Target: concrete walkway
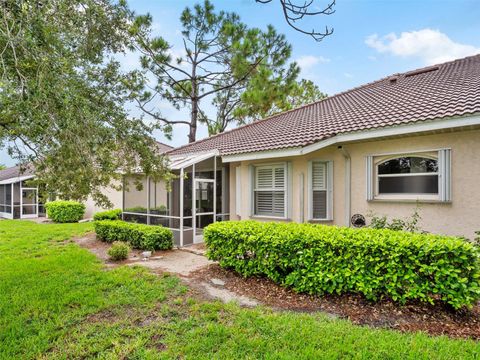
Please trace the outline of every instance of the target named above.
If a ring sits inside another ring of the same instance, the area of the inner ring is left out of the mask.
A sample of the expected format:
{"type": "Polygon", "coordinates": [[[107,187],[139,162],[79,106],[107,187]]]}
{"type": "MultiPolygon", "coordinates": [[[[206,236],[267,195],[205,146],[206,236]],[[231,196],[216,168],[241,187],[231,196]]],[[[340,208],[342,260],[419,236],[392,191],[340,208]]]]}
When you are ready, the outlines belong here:
{"type": "Polygon", "coordinates": [[[191,247],[166,251],[159,251],[155,252],[148,259],[144,259],[140,250],[132,250],[128,259],[122,262],[114,262],[110,260],[107,252],[111,245],[107,243],[97,240],[93,232],[82,237],[74,238],[73,241],[82,247],[87,249],[93,253],[104,262],[107,267],[111,268],[124,265],[127,266],[142,266],[148,268],[154,273],[160,273],[167,272],[178,275],[187,285],[194,289],[205,298],[227,302],[233,301],[243,306],[253,307],[259,304],[257,301],[236,293],[225,288],[225,284],[222,280],[206,277],[201,279],[190,275],[196,271],[215,263],[206,258],[205,254],[205,248],[202,243],[191,247]]]}
{"type": "Polygon", "coordinates": [[[194,253],[182,250],[174,250],[166,252],[159,256],[153,256],[147,260],[139,259],[141,258],[133,259],[131,258],[128,264],[129,266],[138,265],[146,267],[152,270],[160,270],[177,274],[183,276],[188,276],[193,272],[214,263],[204,256],[195,254],[194,253]]]}

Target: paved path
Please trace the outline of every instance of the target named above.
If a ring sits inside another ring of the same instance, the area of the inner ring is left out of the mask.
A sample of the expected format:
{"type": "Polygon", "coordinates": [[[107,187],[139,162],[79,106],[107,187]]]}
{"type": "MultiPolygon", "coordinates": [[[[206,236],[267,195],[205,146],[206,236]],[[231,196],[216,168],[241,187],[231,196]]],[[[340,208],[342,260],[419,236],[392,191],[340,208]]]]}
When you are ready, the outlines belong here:
{"type": "Polygon", "coordinates": [[[161,256],[154,256],[146,261],[142,259],[138,258],[134,260],[130,259],[129,265],[140,265],[153,270],[161,270],[177,274],[183,276],[187,276],[191,273],[213,263],[204,256],[195,254],[184,250],[173,250],[168,252],[164,252],[161,256]]]}
{"type": "Polygon", "coordinates": [[[107,252],[111,245],[107,243],[97,240],[93,232],[82,237],[77,237],[72,240],[82,247],[86,248],[93,253],[99,258],[104,261],[107,267],[115,267],[123,265],[130,266],[142,266],[147,268],[156,273],[168,272],[179,276],[191,287],[195,289],[199,292],[206,298],[219,300],[223,302],[229,302],[234,301],[243,306],[253,307],[259,304],[257,301],[231,291],[225,288],[222,280],[207,278],[201,279],[190,277],[191,273],[206,267],[214,262],[207,259],[204,254],[205,250],[204,246],[200,245],[189,248],[178,249],[167,251],[160,251],[154,252],[150,258],[146,260],[142,258],[142,251],[138,250],[132,250],[129,259],[122,262],[114,262],[109,259],[107,252]]]}

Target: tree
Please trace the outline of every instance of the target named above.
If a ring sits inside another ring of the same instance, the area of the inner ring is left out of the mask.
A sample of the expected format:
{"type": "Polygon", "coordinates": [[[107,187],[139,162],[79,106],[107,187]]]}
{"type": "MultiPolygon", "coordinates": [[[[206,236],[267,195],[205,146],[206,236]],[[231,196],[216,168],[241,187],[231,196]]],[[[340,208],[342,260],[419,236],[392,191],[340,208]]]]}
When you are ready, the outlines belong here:
{"type": "Polygon", "coordinates": [[[1,164],[0,165],[0,170],[3,170],[7,168],[5,165],[1,164]]]}
{"type": "MultiPolygon", "coordinates": [[[[279,109],[279,111],[288,110],[296,108],[304,105],[313,103],[321,100],[326,98],[327,94],[323,93],[315,83],[310,80],[302,79],[301,81],[297,82],[291,93],[288,95],[286,103],[288,105],[283,109],[279,109]]],[[[270,115],[279,112],[272,108],[270,115]]]]}
{"type": "MultiPolygon", "coordinates": [[[[280,42],[274,28],[269,26],[264,36],[268,39],[266,47],[271,56],[266,56],[261,63],[244,81],[238,82],[234,86],[218,91],[212,101],[217,110],[216,117],[210,119],[203,113],[201,121],[207,124],[210,135],[222,132],[232,123],[241,124],[264,117],[268,114],[270,109],[275,108],[282,110],[289,108],[287,103],[289,96],[297,87],[297,79],[300,69],[294,61],[288,64],[291,47],[285,42],[283,34],[280,42]],[[288,51],[281,51],[288,48],[288,51]]],[[[220,88],[231,80],[228,77],[220,80],[216,86],[220,88]]]]}
{"type": "MultiPolygon", "coordinates": [[[[184,55],[174,57],[170,46],[167,41],[160,37],[150,38],[148,29],[151,25],[151,16],[142,16],[137,18],[135,23],[138,46],[138,51],[142,53],[141,61],[145,74],[143,88],[139,86],[137,101],[139,106],[145,113],[161,124],[165,133],[171,136],[172,126],[181,124],[189,126],[188,142],[196,141],[197,124],[201,121],[207,124],[211,133],[225,130],[225,126],[209,119],[203,106],[214,99],[216,95],[226,96],[230,102],[229,94],[236,94],[246,88],[250,82],[262,80],[271,84],[279,83],[289,87],[299,71],[295,63],[286,66],[292,47],[285,41],[285,36],[277,33],[270,25],[265,32],[255,28],[249,28],[241,22],[237,13],[215,12],[212,4],[207,0],[202,5],[198,4],[192,9],[187,7],[182,13],[181,18],[184,55]],[[187,107],[191,118],[177,121],[165,118],[155,105],[158,100],[166,100],[177,110],[187,107]],[[156,84],[151,85],[148,80],[153,75],[156,84]]],[[[212,101],[217,104],[217,100],[212,101]]]]}
{"type": "MultiPolygon", "coordinates": [[[[312,36],[316,42],[321,42],[324,38],[333,34],[334,29],[327,26],[325,27],[325,31],[317,31],[314,29],[310,31],[304,30],[296,25],[296,22],[305,18],[306,17],[310,17],[324,15],[331,15],[335,12],[334,7],[336,3],[336,0],[331,1],[326,7],[322,8],[319,7],[314,4],[314,0],[308,0],[298,4],[295,3],[290,0],[279,0],[280,2],[285,19],[289,25],[291,27],[297,31],[312,36]]],[[[259,3],[266,4],[272,2],[272,0],[254,0],[259,3]]]]}
{"type": "Polygon", "coordinates": [[[129,86],[138,78],[135,72],[122,74],[118,63],[109,56],[124,51],[132,47],[130,28],[134,17],[124,0],[117,2],[109,0],[3,0],[0,11],[0,142],[9,144],[8,152],[21,163],[32,162],[35,167],[37,179],[46,186],[46,190],[66,199],[85,200],[90,194],[99,205],[110,205],[108,200],[102,193],[102,188],[111,185],[122,177],[120,172],[129,173],[139,169],[157,179],[166,174],[163,158],[154,151],[156,143],[151,136],[152,127],[146,125],[139,119],[130,119],[123,106],[130,99],[129,86]]]}
{"type": "Polygon", "coordinates": [[[228,125],[232,124],[241,125],[307,104],[321,100],[327,97],[312,81],[303,79],[296,82],[296,72],[292,78],[274,82],[270,81],[263,76],[259,76],[243,87],[240,85],[235,88],[218,93],[213,102],[217,108],[216,119],[207,120],[209,135],[216,134],[225,131],[228,125]]]}

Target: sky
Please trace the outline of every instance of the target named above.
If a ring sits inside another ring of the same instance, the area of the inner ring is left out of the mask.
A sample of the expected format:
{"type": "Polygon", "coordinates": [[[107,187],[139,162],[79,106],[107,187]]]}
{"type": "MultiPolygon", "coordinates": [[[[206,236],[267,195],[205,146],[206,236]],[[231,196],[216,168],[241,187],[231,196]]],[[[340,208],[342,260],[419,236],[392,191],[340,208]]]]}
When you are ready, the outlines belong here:
{"type": "MultiPolygon", "coordinates": [[[[285,22],[278,0],[273,0],[267,4],[257,3],[253,0],[211,0],[216,9],[236,12],[248,26],[264,29],[269,23],[286,36],[293,48],[292,57],[302,68],[301,77],[314,81],[324,93],[332,95],[392,74],[471,55],[480,53],[480,0],[337,0],[334,15],[320,16],[296,24],[306,29],[323,29],[327,26],[334,28],[334,34],[317,43],[310,37],[295,31],[285,22]]],[[[155,35],[162,35],[172,46],[172,53],[181,52],[181,42],[179,17],[184,7],[193,5],[199,1],[175,0],[129,0],[129,6],[139,14],[151,13],[155,35]]],[[[172,140],[168,140],[160,132],[154,133],[157,139],[173,146],[178,146],[187,143],[187,126],[180,126],[174,129],[172,140]]],[[[180,119],[188,115],[185,111],[178,112],[165,103],[158,103],[163,115],[172,119],[180,119]]],[[[128,54],[118,58],[126,70],[138,66],[137,54],[128,54]]],[[[0,164],[15,165],[14,160],[10,159],[4,150],[0,149],[0,164]]],[[[197,134],[197,140],[207,136],[207,130],[201,126],[197,134]]],[[[328,0],[314,0],[312,7],[324,7],[328,0]]],[[[137,116],[140,111],[132,105],[127,108],[137,116]]],[[[298,3],[303,4],[303,0],[291,0],[298,3]]]]}

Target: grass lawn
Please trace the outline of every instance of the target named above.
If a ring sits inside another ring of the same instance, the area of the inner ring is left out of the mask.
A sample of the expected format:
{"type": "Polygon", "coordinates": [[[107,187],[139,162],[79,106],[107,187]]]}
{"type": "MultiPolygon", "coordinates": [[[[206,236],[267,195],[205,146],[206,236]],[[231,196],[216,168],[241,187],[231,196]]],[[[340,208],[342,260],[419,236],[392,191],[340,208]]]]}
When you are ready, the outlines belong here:
{"type": "Polygon", "coordinates": [[[207,303],[190,298],[177,278],[170,276],[158,277],[141,268],[120,267],[109,271],[89,252],[66,240],[91,230],[91,224],[40,225],[32,222],[0,220],[0,358],[89,358],[168,359],[172,358],[231,359],[237,358],[294,359],[304,358],[337,359],[474,359],[480,357],[480,343],[416,334],[402,334],[392,331],[355,326],[346,321],[332,319],[320,314],[279,313],[265,308],[243,309],[233,304],[207,303]]]}

